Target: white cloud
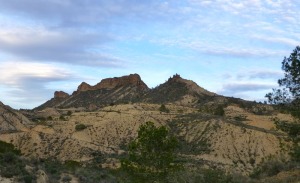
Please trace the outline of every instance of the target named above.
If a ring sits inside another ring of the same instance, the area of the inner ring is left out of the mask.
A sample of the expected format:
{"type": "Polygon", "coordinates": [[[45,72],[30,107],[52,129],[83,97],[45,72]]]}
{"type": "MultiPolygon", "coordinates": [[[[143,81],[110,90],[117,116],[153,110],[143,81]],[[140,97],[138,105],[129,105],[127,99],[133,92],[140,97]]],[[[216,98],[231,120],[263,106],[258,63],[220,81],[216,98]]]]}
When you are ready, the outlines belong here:
{"type": "Polygon", "coordinates": [[[63,69],[54,66],[50,64],[33,63],[15,62],[4,62],[0,67],[1,75],[0,80],[1,84],[10,85],[13,87],[17,87],[24,84],[22,84],[22,80],[26,79],[27,78],[34,78],[37,80],[50,81],[63,80],[69,77],[70,77],[71,73],[63,69]]]}
{"type": "MultiPolygon", "coordinates": [[[[35,101],[34,96],[40,96],[44,99],[50,87],[46,87],[47,83],[67,80],[70,76],[67,69],[75,64],[79,67],[87,66],[90,71],[79,71],[83,75],[97,68],[100,74],[96,78],[104,72],[111,76],[121,70],[125,74],[129,69],[146,73],[145,69],[150,73],[157,72],[157,68],[168,64],[172,67],[166,67],[167,73],[180,72],[191,72],[186,68],[198,66],[190,63],[202,63],[207,60],[212,63],[217,61],[225,65],[227,61],[232,60],[237,62],[230,64],[242,65],[246,62],[247,66],[260,65],[267,66],[263,63],[280,62],[289,49],[299,42],[299,33],[300,22],[298,22],[300,2],[289,0],[197,0],[175,1],[168,0],[162,1],[110,0],[112,1],[98,0],[74,1],[70,0],[45,0],[41,1],[31,0],[22,1],[16,0],[0,0],[0,48],[1,60],[7,60],[6,56],[19,61],[2,64],[0,68],[3,73],[3,77],[0,82],[4,92],[9,86],[24,93],[13,92],[4,94],[19,99],[27,91],[26,96],[35,101]],[[62,63],[66,69],[54,66],[62,63]]],[[[278,73],[250,72],[242,80],[247,84],[251,79],[258,80],[270,80],[278,76],[278,73]]],[[[237,70],[241,67],[236,67],[227,76],[231,82],[236,83],[237,70]]],[[[216,75],[225,71],[220,67],[211,69],[210,75],[216,75]]],[[[247,85],[234,86],[223,86],[228,89],[242,90],[247,85]]],[[[253,89],[263,87],[251,85],[253,89]]],[[[213,85],[220,87],[223,83],[213,85]]],[[[154,80],[148,78],[149,82],[154,82],[154,80]]],[[[278,67],[273,65],[269,67],[278,67]]]]}
{"type": "Polygon", "coordinates": [[[17,62],[9,61],[1,64],[0,69],[1,74],[0,81],[0,90],[1,96],[0,101],[10,105],[21,107],[35,107],[40,104],[44,101],[48,100],[53,95],[53,90],[47,88],[48,84],[53,82],[73,80],[71,79],[75,77],[72,73],[66,70],[52,64],[43,64],[35,62],[26,63],[24,62],[17,62]]]}
{"type": "Polygon", "coordinates": [[[224,84],[219,92],[226,95],[232,95],[241,93],[246,92],[255,92],[263,90],[267,90],[275,87],[276,85],[261,83],[250,83],[246,82],[248,83],[236,83],[224,84]]]}
{"type": "Polygon", "coordinates": [[[44,62],[58,62],[74,64],[108,67],[121,67],[125,61],[114,56],[106,54],[104,44],[113,40],[108,34],[90,33],[79,32],[64,30],[59,31],[49,30],[45,28],[38,28],[34,30],[21,27],[17,27],[13,29],[7,29],[3,28],[0,31],[0,44],[1,52],[9,54],[21,60],[38,60],[44,62]]]}
{"type": "Polygon", "coordinates": [[[255,36],[252,36],[256,39],[258,39],[264,41],[274,43],[278,43],[288,45],[294,47],[295,47],[300,44],[300,40],[282,37],[277,37],[265,36],[267,35],[263,36],[258,36],[259,35],[255,36]]]}

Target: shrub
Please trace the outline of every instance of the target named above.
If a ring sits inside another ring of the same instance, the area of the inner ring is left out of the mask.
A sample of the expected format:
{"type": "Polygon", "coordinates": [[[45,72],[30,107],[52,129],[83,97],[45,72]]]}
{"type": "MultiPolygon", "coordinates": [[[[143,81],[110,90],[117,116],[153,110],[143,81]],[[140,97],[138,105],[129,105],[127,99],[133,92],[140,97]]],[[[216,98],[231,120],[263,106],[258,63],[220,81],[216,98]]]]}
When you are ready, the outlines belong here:
{"type": "Polygon", "coordinates": [[[272,176],[277,175],[277,174],[285,169],[285,163],[277,159],[270,157],[267,161],[263,162],[256,168],[254,170],[250,175],[251,178],[260,178],[268,176],[272,176]]]}
{"type": "Polygon", "coordinates": [[[81,131],[87,128],[87,126],[83,124],[77,124],[75,127],[76,132],[77,131],[81,131]]]}
{"type": "Polygon", "coordinates": [[[169,108],[168,110],[164,104],[162,104],[159,109],[160,112],[164,112],[169,113],[170,112],[169,108]]]}
{"type": "Polygon", "coordinates": [[[23,179],[25,183],[32,183],[35,178],[33,175],[27,174],[28,175],[24,175],[23,179]]]}
{"type": "Polygon", "coordinates": [[[19,177],[23,180],[24,177],[22,176],[27,175],[28,175],[28,173],[25,168],[25,162],[18,156],[12,152],[5,152],[7,153],[0,154],[0,174],[2,177],[11,178],[15,176],[19,177]]]}
{"type": "Polygon", "coordinates": [[[233,182],[232,179],[232,177],[225,174],[223,171],[219,170],[207,169],[208,170],[204,170],[204,173],[202,179],[203,177],[203,182],[208,183],[228,183],[233,182]]]}
{"type": "Polygon", "coordinates": [[[214,111],[214,115],[223,116],[224,116],[225,113],[224,108],[223,106],[219,105],[214,111]]]}
{"type": "Polygon", "coordinates": [[[177,110],[178,113],[182,113],[185,112],[181,109],[177,110]]]}
{"type": "Polygon", "coordinates": [[[235,119],[233,120],[240,121],[247,121],[247,116],[245,115],[240,115],[232,117],[235,119]]]}
{"type": "Polygon", "coordinates": [[[69,116],[73,115],[72,114],[72,111],[68,111],[67,114],[69,116]]]}
{"type": "Polygon", "coordinates": [[[71,160],[67,160],[66,162],[65,160],[65,167],[70,170],[74,171],[76,168],[81,167],[81,164],[79,162],[71,160]]]}
{"type": "Polygon", "coordinates": [[[59,119],[65,121],[66,120],[64,116],[62,115],[60,115],[59,119]]]}
{"type": "Polygon", "coordinates": [[[0,142],[0,153],[12,152],[13,153],[19,155],[21,154],[21,151],[16,149],[15,148],[13,144],[8,143],[1,141],[0,142]]]}
{"type": "Polygon", "coordinates": [[[71,181],[72,179],[73,178],[68,175],[67,175],[62,178],[62,182],[66,182],[66,183],[71,181]]]}

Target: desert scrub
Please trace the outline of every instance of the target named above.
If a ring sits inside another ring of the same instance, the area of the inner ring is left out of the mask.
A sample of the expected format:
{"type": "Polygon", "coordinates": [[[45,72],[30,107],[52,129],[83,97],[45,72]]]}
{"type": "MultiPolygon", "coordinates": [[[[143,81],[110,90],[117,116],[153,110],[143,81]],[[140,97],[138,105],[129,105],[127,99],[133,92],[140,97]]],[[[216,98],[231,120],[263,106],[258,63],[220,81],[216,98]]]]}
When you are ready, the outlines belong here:
{"type": "Polygon", "coordinates": [[[160,112],[164,112],[169,113],[171,111],[167,108],[166,107],[164,104],[162,104],[159,109],[160,112]]]}
{"type": "Polygon", "coordinates": [[[65,169],[67,169],[71,171],[75,171],[77,168],[81,167],[81,163],[73,160],[66,160],[64,165],[65,169]]]}
{"type": "Polygon", "coordinates": [[[11,144],[4,142],[0,141],[0,175],[3,177],[10,178],[14,177],[19,178],[17,179],[26,183],[31,183],[34,178],[35,180],[35,175],[30,175],[25,168],[26,165],[24,160],[20,157],[20,151],[15,149],[15,147],[11,144]]]}
{"type": "Polygon", "coordinates": [[[87,126],[83,124],[77,124],[75,127],[76,132],[77,131],[81,131],[87,128],[87,126]]]}
{"type": "Polygon", "coordinates": [[[52,116],[48,116],[47,119],[48,121],[52,121],[53,119],[53,117],[52,116]]]}
{"type": "Polygon", "coordinates": [[[66,119],[64,115],[60,115],[59,119],[63,121],[66,121],[66,119]]]}
{"type": "Polygon", "coordinates": [[[247,121],[248,120],[246,115],[237,115],[239,116],[234,116],[233,119],[237,121],[247,121]]]}
{"type": "Polygon", "coordinates": [[[11,152],[17,155],[20,155],[21,153],[21,151],[16,149],[15,148],[13,144],[8,143],[1,141],[0,142],[0,154],[8,152],[11,152]]]}
{"type": "Polygon", "coordinates": [[[73,115],[72,114],[72,111],[68,111],[67,114],[69,116],[73,115]]]}

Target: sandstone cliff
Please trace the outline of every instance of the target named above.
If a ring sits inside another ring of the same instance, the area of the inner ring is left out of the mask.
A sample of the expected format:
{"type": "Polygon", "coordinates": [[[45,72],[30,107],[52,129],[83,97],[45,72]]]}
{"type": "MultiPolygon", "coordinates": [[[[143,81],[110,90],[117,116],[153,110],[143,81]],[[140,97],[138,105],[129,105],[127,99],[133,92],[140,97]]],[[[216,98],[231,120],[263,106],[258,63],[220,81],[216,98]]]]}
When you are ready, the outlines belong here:
{"type": "Polygon", "coordinates": [[[82,82],[78,87],[76,93],[77,94],[81,92],[83,92],[93,90],[108,89],[112,89],[120,87],[125,87],[130,86],[137,87],[141,90],[147,90],[148,88],[148,87],[141,79],[141,77],[137,74],[131,74],[127,76],[108,78],[102,80],[97,84],[94,86],[92,86],[86,83],[87,82],[82,82]]]}
{"type": "Polygon", "coordinates": [[[35,109],[36,110],[42,110],[46,108],[57,107],[62,108],[77,107],[83,107],[87,109],[96,109],[99,107],[104,106],[115,103],[123,103],[134,102],[140,99],[149,89],[147,85],[143,82],[138,74],[131,74],[129,75],[120,77],[108,78],[102,80],[94,86],[92,86],[85,82],[82,82],[78,87],[76,91],[70,96],[66,93],[61,91],[55,93],[53,98],[35,109]]]}

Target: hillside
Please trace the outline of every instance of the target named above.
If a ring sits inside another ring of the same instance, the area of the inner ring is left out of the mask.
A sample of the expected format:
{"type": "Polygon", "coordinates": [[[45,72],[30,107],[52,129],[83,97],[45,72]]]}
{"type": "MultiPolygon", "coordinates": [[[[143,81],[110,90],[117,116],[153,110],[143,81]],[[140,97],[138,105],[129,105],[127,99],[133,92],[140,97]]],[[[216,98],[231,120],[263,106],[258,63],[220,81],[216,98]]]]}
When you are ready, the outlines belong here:
{"type": "Polygon", "coordinates": [[[87,109],[91,108],[92,109],[102,107],[110,104],[117,103],[124,103],[133,101],[137,101],[143,94],[149,90],[148,86],[143,82],[138,74],[131,74],[126,76],[102,79],[99,83],[94,86],[91,86],[83,81],[78,87],[76,91],[75,90],[71,96],[61,91],[59,92],[55,92],[54,97],[45,103],[38,107],[33,110],[40,110],[51,107],[63,108],[76,107],[84,107],[87,109]]]}
{"type": "Polygon", "coordinates": [[[27,118],[17,111],[8,106],[7,106],[0,102],[0,133],[9,133],[23,131],[28,131],[27,125],[33,124],[27,118]]]}
{"type": "MultiPolygon", "coordinates": [[[[23,156],[29,159],[39,158],[45,160],[51,159],[60,162],[74,161],[86,166],[94,162],[99,169],[114,169],[120,167],[120,160],[127,153],[127,144],[133,139],[137,137],[137,131],[142,124],[151,121],[157,126],[164,125],[174,134],[179,141],[180,147],[178,152],[185,167],[191,170],[202,168],[220,169],[228,173],[235,173],[242,176],[248,176],[269,157],[284,157],[288,159],[287,148],[290,144],[285,141],[286,134],[276,129],[273,118],[289,121],[293,119],[287,114],[282,114],[271,106],[217,95],[202,88],[192,81],[187,80],[175,75],[164,83],[153,89],[149,89],[141,80],[138,75],[130,75],[119,78],[105,79],[95,86],[90,86],[82,83],[73,94],[69,95],[61,91],[55,93],[55,97],[32,111],[16,111],[1,103],[0,107],[1,115],[1,126],[0,141],[11,143],[20,150],[23,156]],[[163,103],[167,110],[160,110],[163,103]]],[[[77,179],[75,175],[70,175],[77,179]]]]}
{"type": "Polygon", "coordinates": [[[181,78],[180,75],[176,74],[171,77],[164,83],[158,86],[146,93],[143,97],[141,101],[149,103],[159,103],[157,104],[166,103],[173,103],[175,102],[180,103],[184,105],[191,105],[191,104],[196,102],[201,98],[216,96],[217,95],[204,89],[197,85],[195,82],[181,78]]]}
{"type": "MultiPolygon", "coordinates": [[[[85,161],[93,158],[93,154],[100,152],[108,157],[122,153],[124,144],[137,135],[136,132],[140,125],[148,121],[152,121],[159,125],[167,125],[182,141],[183,148],[182,155],[198,160],[202,159],[207,161],[220,167],[241,172],[248,173],[264,158],[270,155],[274,155],[280,153],[280,139],[282,134],[274,131],[274,123],[269,119],[273,116],[261,116],[250,113],[241,108],[234,106],[229,106],[225,108],[225,117],[219,117],[214,115],[201,112],[194,108],[174,105],[166,105],[170,109],[170,113],[162,113],[158,110],[161,105],[137,103],[133,104],[119,105],[106,107],[94,112],[77,112],[63,120],[56,119],[47,121],[42,124],[38,124],[29,131],[20,133],[6,133],[0,135],[0,139],[17,145],[25,156],[46,158],[53,157],[63,160],[68,160],[85,161]],[[81,131],[76,131],[75,127],[79,124],[84,124],[87,128],[81,131]],[[239,119],[240,116],[246,116],[247,120],[239,119]],[[250,159],[254,159],[254,163],[249,164],[250,159]]],[[[284,115],[278,115],[282,118],[288,118],[284,115]]]]}

